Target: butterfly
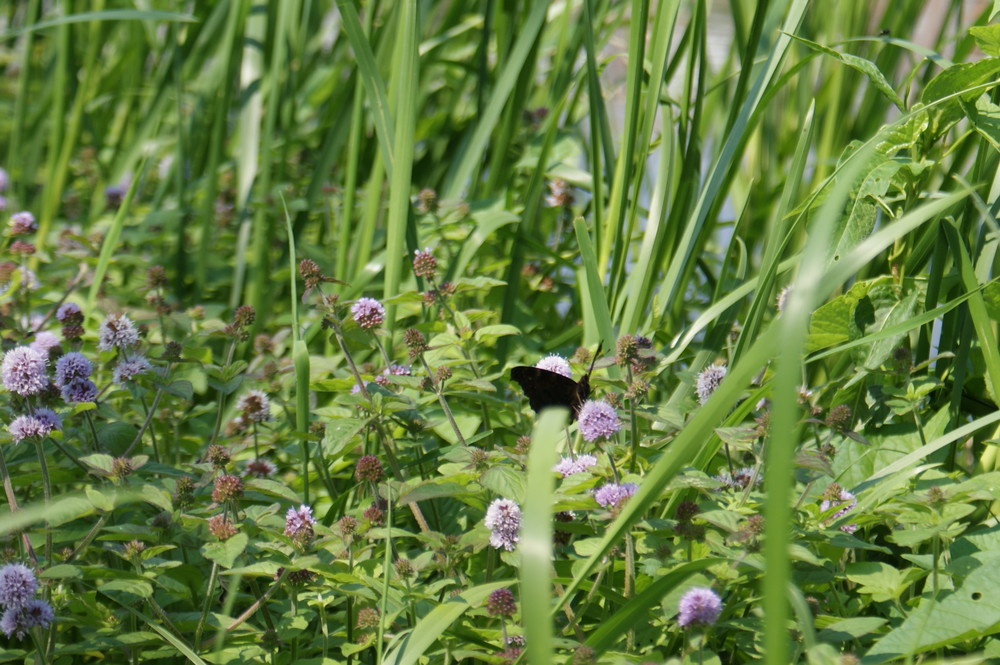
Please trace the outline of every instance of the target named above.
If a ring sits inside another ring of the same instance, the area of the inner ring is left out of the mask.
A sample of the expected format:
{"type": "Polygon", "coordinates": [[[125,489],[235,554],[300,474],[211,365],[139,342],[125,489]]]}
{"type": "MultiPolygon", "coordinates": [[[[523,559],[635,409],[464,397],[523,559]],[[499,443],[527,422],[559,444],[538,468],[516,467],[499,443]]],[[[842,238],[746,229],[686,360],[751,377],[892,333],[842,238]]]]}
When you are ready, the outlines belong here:
{"type": "Polygon", "coordinates": [[[577,381],[556,372],[529,366],[516,366],[511,371],[511,378],[519,384],[527,397],[532,410],[537,413],[543,409],[554,406],[563,406],[571,409],[570,421],[575,420],[583,404],[590,396],[590,387],[589,378],[601,349],[599,346],[587,374],[577,381]]]}

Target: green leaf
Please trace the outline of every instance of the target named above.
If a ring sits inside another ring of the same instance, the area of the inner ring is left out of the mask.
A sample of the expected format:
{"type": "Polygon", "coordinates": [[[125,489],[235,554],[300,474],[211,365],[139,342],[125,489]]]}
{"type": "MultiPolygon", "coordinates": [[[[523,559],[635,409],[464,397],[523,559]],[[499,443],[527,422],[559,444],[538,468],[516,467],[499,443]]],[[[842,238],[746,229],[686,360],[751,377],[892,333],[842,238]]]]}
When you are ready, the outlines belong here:
{"type": "Polygon", "coordinates": [[[883,562],[866,561],[849,564],[846,573],[846,578],[859,585],[858,592],[863,594],[870,595],[875,602],[895,601],[917,581],[923,578],[928,573],[920,569],[911,567],[903,570],[899,570],[883,562]]]}
{"type": "Polygon", "coordinates": [[[112,592],[116,592],[136,596],[140,598],[149,598],[153,593],[152,585],[148,582],[144,580],[128,579],[116,579],[105,583],[100,586],[100,591],[106,594],[112,592]]]}
{"type": "Polygon", "coordinates": [[[267,479],[259,478],[246,480],[246,488],[258,491],[266,495],[285,499],[294,503],[302,503],[302,498],[283,483],[267,479]]]}
{"type": "Polygon", "coordinates": [[[498,324],[485,326],[475,331],[474,338],[476,341],[491,347],[499,337],[511,335],[521,335],[520,329],[515,326],[504,324],[498,324]]]}
{"type": "Polygon", "coordinates": [[[940,592],[936,598],[930,592],[923,595],[918,607],[908,615],[902,624],[876,643],[863,659],[864,663],[879,663],[979,638],[995,630],[1000,621],[1000,554],[986,551],[961,560],[970,572],[957,582],[955,590],[940,592]]]}
{"type": "Polygon", "coordinates": [[[480,485],[489,490],[499,497],[509,498],[519,503],[523,501],[525,486],[525,479],[523,474],[509,466],[503,465],[495,465],[486,471],[480,479],[480,485]]]}
{"type": "Polygon", "coordinates": [[[848,619],[841,620],[830,624],[818,633],[817,637],[822,641],[830,643],[839,643],[854,640],[877,631],[889,621],[879,617],[855,617],[848,619]]]}
{"type": "Polygon", "coordinates": [[[240,532],[224,541],[205,544],[201,549],[202,553],[206,558],[215,562],[224,568],[231,568],[236,559],[245,549],[248,543],[248,536],[244,533],[240,532]]]}
{"type": "Polygon", "coordinates": [[[975,40],[980,49],[988,56],[1000,56],[1000,24],[980,26],[974,26],[969,29],[969,33],[975,40]]]}
{"type": "Polygon", "coordinates": [[[103,425],[98,428],[98,440],[100,447],[111,452],[115,455],[122,455],[134,439],[138,430],[136,426],[123,422],[114,422],[103,425]]]}

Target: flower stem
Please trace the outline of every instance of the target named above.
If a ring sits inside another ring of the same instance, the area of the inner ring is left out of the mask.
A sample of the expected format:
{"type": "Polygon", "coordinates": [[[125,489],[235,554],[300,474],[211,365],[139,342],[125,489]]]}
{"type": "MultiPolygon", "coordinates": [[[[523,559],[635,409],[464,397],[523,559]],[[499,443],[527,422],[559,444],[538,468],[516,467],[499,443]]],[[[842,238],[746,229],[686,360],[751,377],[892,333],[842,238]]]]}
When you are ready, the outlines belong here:
{"type": "Polygon", "coordinates": [[[424,368],[445,414],[455,433],[458,440],[462,446],[468,446],[457,424],[444,396],[443,389],[434,376],[430,367],[422,355],[420,356],[421,363],[424,368]]]}
{"type": "MultiPolygon", "coordinates": [[[[34,437],[34,443],[39,462],[43,485],[43,491],[45,499],[46,513],[51,503],[51,480],[49,475],[43,447],[41,441],[38,437],[34,437]]],[[[52,559],[52,534],[47,520],[46,522],[45,531],[45,559],[48,565],[51,565],[52,559]]]]}

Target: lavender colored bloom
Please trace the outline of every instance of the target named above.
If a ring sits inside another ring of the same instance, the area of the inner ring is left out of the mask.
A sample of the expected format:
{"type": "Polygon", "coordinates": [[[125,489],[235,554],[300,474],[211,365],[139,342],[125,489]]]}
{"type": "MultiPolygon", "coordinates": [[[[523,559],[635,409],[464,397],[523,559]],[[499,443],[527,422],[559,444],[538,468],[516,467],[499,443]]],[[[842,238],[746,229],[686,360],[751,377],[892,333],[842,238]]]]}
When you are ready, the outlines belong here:
{"type": "Polygon", "coordinates": [[[78,379],[73,379],[61,387],[61,394],[63,399],[68,403],[91,402],[96,401],[98,392],[96,384],[89,379],[83,378],[78,379]]]}
{"type": "Polygon", "coordinates": [[[721,599],[713,590],[703,587],[693,587],[686,592],[679,601],[678,610],[678,624],[682,627],[686,628],[690,626],[710,626],[716,622],[722,609],[721,599]]]}
{"type": "Polygon", "coordinates": [[[724,365],[713,365],[706,368],[698,374],[696,382],[696,391],[700,404],[706,403],[710,396],[718,387],[727,374],[727,367],[724,365]]]}
{"type": "Polygon", "coordinates": [[[57,359],[55,367],[55,383],[58,387],[62,387],[75,380],[80,379],[89,379],[92,371],[92,365],[88,359],[81,353],[77,352],[70,352],[57,359]]]}
{"type": "Polygon", "coordinates": [[[59,307],[56,314],[56,318],[59,322],[64,324],[69,323],[77,323],[82,322],[83,318],[81,309],[77,304],[70,302],[66,302],[59,307]]]}
{"type": "Polygon", "coordinates": [[[307,540],[313,536],[313,527],[316,523],[310,507],[303,504],[297,509],[293,508],[289,508],[286,514],[286,521],[284,532],[286,536],[295,540],[307,540]]]}
{"type": "Polygon", "coordinates": [[[386,374],[397,376],[409,376],[412,372],[410,367],[403,365],[393,364],[383,372],[386,374]]]}
{"type": "Polygon", "coordinates": [[[370,329],[380,326],[384,322],[385,312],[384,307],[377,300],[367,297],[363,297],[356,301],[350,308],[351,314],[354,320],[361,328],[370,329]]]}
{"type": "Polygon", "coordinates": [[[734,470],[732,474],[727,471],[721,472],[717,477],[718,480],[728,486],[735,489],[745,489],[751,485],[758,486],[763,482],[763,474],[759,471],[755,472],[754,467],[744,467],[734,470]]]}
{"type": "Polygon", "coordinates": [[[0,568],[0,604],[8,608],[20,608],[26,605],[33,597],[37,588],[37,582],[33,571],[20,563],[11,563],[0,568]]]}
{"type": "Polygon", "coordinates": [[[634,483],[625,483],[621,484],[609,483],[597,489],[594,493],[594,498],[598,504],[606,508],[612,508],[635,494],[639,486],[634,483]]]}
{"type": "Polygon", "coordinates": [[[151,366],[146,357],[140,354],[135,354],[129,353],[118,363],[113,372],[113,379],[115,383],[122,384],[132,381],[137,375],[147,372],[151,370],[151,366]]]}
{"type": "Polygon", "coordinates": [[[41,422],[46,435],[51,432],[57,430],[61,430],[62,424],[61,417],[50,409],[44,408],[39,408],[34,411],[34,417],[41,422]]]}
{"type": "MultiPolygon", "coordinates": [[[[841,488],[838,495],[838,500],[823,499],[820,504],[820,510],[824,513],[835,507],[840,508],[837,512],[828,519],[826,523],[830,523],[845,515],[857,505],[856,497],[850,492],[841,488]]],[[[840,526],[840,530],[846,533],[854,533],[858,527],[856,524],[845,524],[840,526]]]]}
{"type": "Polygon", "coordinates": [[[34,341],[30,343],[29,347],[37,351],[44,356],[47,356],[52,349],[59,346],[59,339],[53,333],[46,331],[36,332],[34,341]]]}
{"type": "Polygon", "coordinates": [[[15,418],[8,426],[8,430],[14,442],[19,442],[27,438],[47,436],[52,431],[61,428],[61,421],[55,413],[48,409],[38,409],[35,415],[22,415],[15,418]]]}
{"type": "Polygon", "coordinates": [[[563,457],[560,462],[555,465],[553,470],[561,474],[564,478],[574,474],[581,473],[586,471],[597,464],[597,460],[595,456],[587,454],[583,454],[576,457],[575,459],[571,457],[563,457]]]}
{"type": "Polygon", "coordinates": [[[27,211],[22,211],[10,215],[9,224],[13,235],[23,235],[31,233],[37,230],[38,225],[33,214],[27,211]]]}
{"type": "Polygon", "coordinates": [[[51,607],[46,601],[39,599],[32,599],[22,607],[9,607],[0,618],[0,629],[9,637],[15,635],[17,639],[23,639],[26,633],[33,627],[48,627],[54,619],[54,613],[51,607]]]}
{"type": "Polygon", "coordinates": [[[587,400],[581,407],[578,417],[580,431],[585,441],[592,442],[601,438],[608,438],[620,430],[621,424],[613,406],[602,400],[587,400]]]}
{"type": "Polygon", "coordinates": [[[490,543],[494,548],[502,548],[508,551],[513,551],[518,540],[521,521],[521,511],[516,502],[505,498],[501,498],[493,501],[488,507],[484,521],[485,526],[491,530],[490,543]]]}
{"type": "Polygon", "coordinates": [[[568,378],[572,378],[572,372],[568,362],[562,357],[554,353],[539,360],[534,367],[559,374],[568,378]]]}
{"type": "Polygon", "coordinates": [[[10,391],[23,396],[35,394],[45,389],[48,383],[45,373],[45,358],[37,351],[25,345],[11,350],[6,353],[0,366],[0,373],[5,388],[10,391]]]}
{"type": "Polygon", "coordinates": [[[123,313],[108,315],[101,324],[99,330],[99,349],[105,351],[117,348],[126,349],[137,344],[139,340],[139,334],[132,321],[123,313]]]}
{"type": "Polygon", "coordinates": [[[8,426],[8,430],[14,442],[18,442],[32,437],[41,436],[43,424],[31,415],[22,415],[15,418],[8,426]]]}
{"type": "Polygon", "coordinates": [[[242,412],[245,417],[250,421],[255,422],[264,422],[271,419],[269,398],[266,393],[260,390],[250,390],[238,399],[236,405],[236,409],[242,412]]]}

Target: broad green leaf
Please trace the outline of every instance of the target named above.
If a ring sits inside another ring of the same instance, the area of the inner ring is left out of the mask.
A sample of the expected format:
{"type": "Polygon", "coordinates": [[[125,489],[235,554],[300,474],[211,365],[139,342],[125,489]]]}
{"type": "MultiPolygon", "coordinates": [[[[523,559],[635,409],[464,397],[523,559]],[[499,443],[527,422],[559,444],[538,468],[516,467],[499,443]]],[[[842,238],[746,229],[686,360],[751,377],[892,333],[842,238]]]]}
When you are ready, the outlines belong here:
{"type": "Polygon", "coordinates": [[[980,49],[987,55],[992,56],[1000,56],[1000,24],[980,26],[974,26],[969,29],[969,33],[975,40],[980,49]]]}
{"type": "Polygon", "coordinates": [[[480,479],[480,484],[498,497],[509,498],[519,503],[523,501],[525,489],[525,479],[523,474],[508,465],[495,465],[484,473],[480,479]]]}
{"type": "Polygon", "coordinates": [[[969,571],[965,578],[956,581],[954,590],[940,592],[936,598],[927,593],[922,597],[919,606],[908,615],[902,624],[876,643],[861,662],[874,664],[901,658],[996,633],[1000,628],[1000,553],[990,552],[964,558],[969,571]]]}
{"type": "Polygon", "coordinates": [[[923,578],[928,572],[917,568],[908,568],[899,570],[884,562],[865,561],[867,562],[855,562],[848,565],[846,573],[846,578],[859,585],[858,592],[863,594],[870,595],[875,602],[895,601],[912,586],[914,582],[923,578]]]}
{"type": "Polygon", "coordinates": [[[248,543],[248,537],[245,533],[241,532],[224,541],[207,543],[201,549],[204,556],[208,559],[214,561],[224,568],[231,568],[236,559],[245,549],[248,543]]]}
{"type": "Polygon", "coordinates": [[[497,324],[485,326],[475,331],[474,338],[477,342],[490,346],[500,337],[504,336],[521,334],[519,329],[515,326],[506,324],[497,324]]]}

